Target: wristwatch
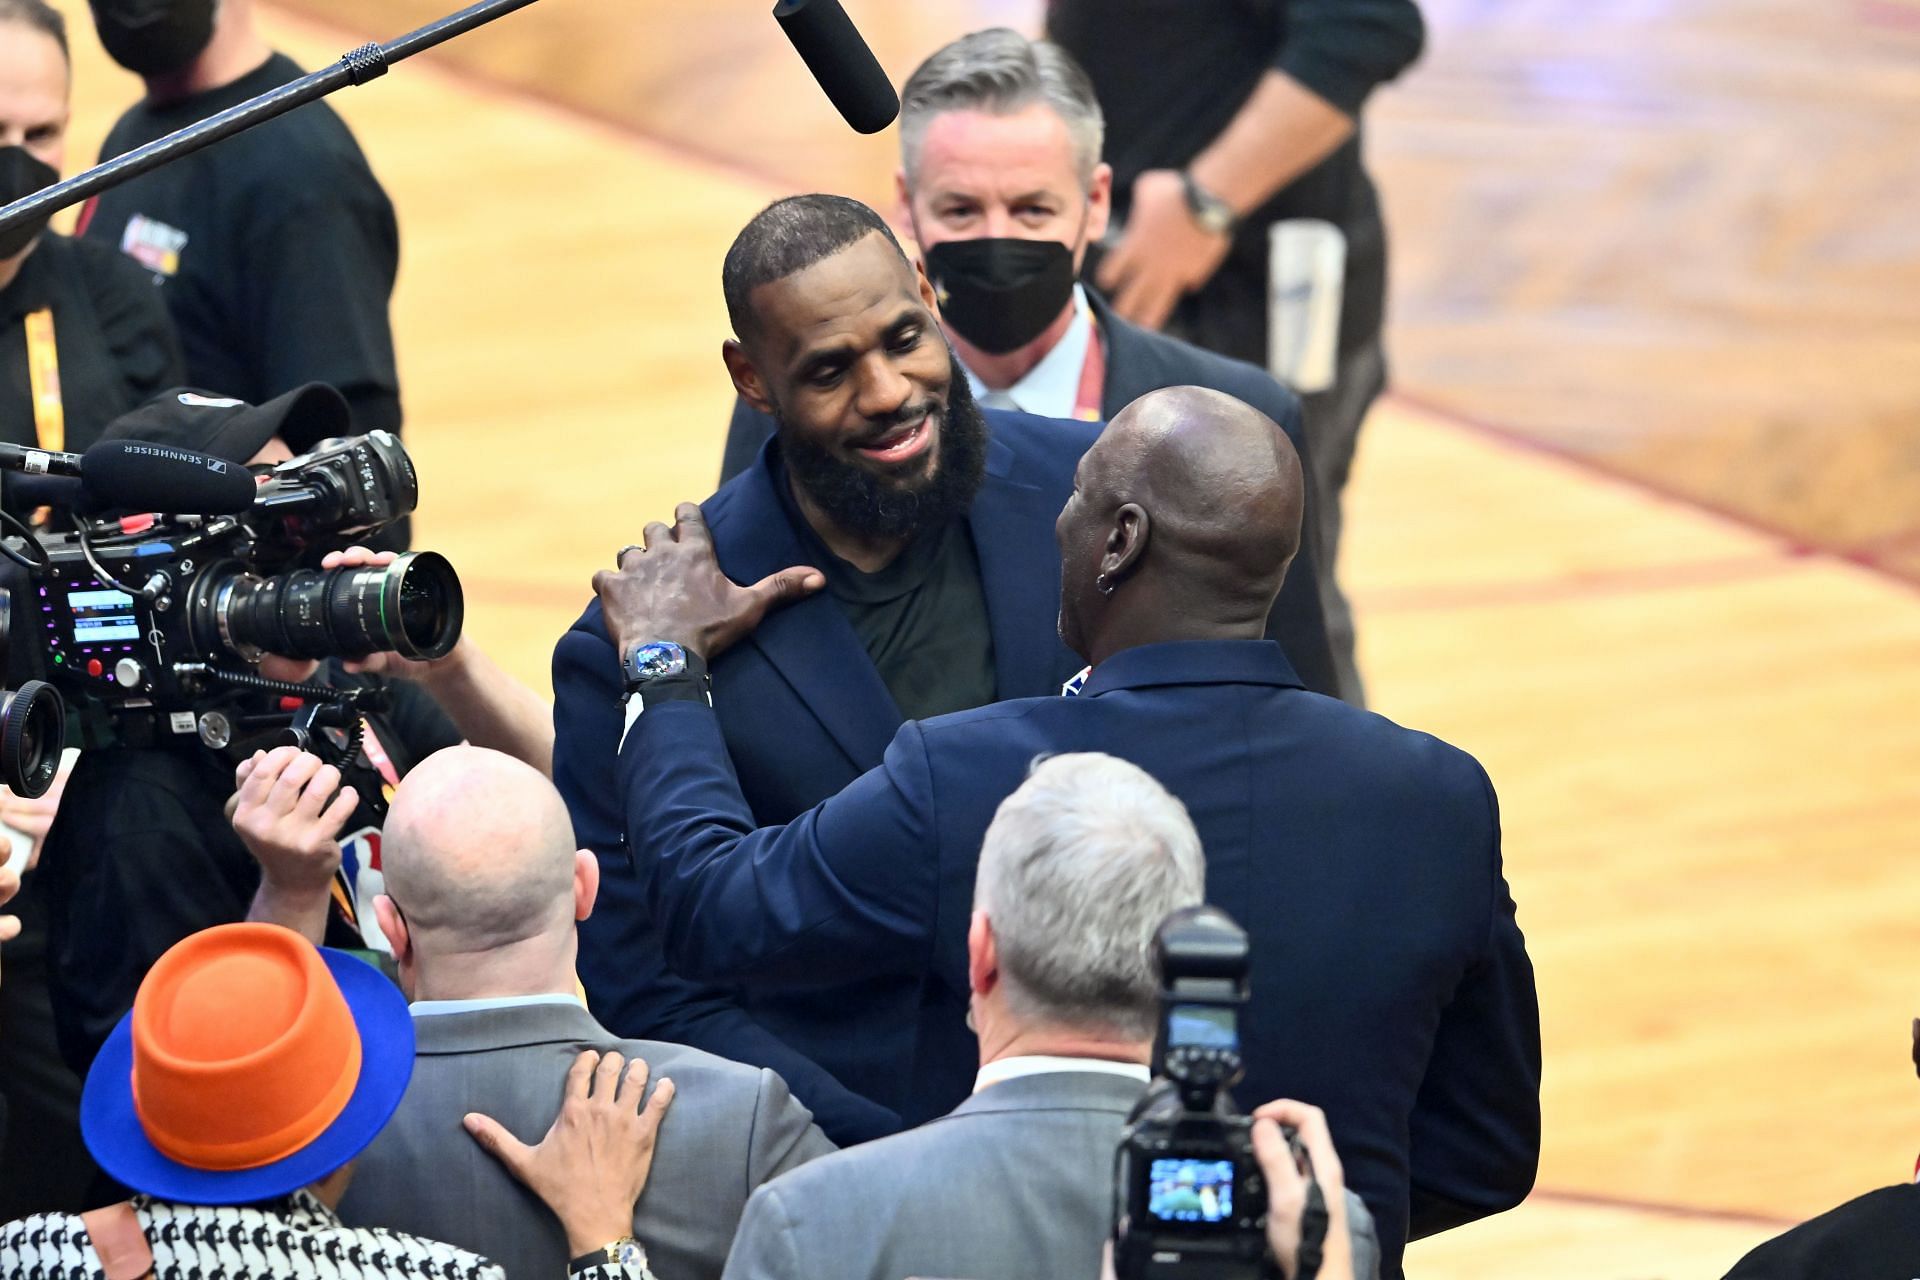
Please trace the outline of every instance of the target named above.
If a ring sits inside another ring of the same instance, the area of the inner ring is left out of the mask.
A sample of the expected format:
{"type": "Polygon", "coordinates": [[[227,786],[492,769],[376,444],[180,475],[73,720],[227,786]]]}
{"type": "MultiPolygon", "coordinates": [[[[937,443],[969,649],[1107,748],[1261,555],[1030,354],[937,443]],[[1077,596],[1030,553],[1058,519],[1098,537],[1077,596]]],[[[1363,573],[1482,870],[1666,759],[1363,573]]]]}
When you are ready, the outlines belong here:
{"type": "Polygon", "coordinates": [[[1189,170],[1182,170],[1181,174],[1187,207],[1196,225],[1209,234],[1226,235],[1231,233],[1238,220],[1231,207],[1222,199],[1200,186],[1189,170]]]}
{"type": "Polygon", "coordinates": [[[712,706],[711,677],[701,657],[676,642],[656,640],[637,643],[627,650],[621,660],[628,730],[644,709],[645,704],[676,700],[701,701],[712,706]]]}
{"type": "Polygon", "coordinates": [[[646,1273],[648,1261],[645,1251],[635,1237],[628,1235],[569,1261],[568,1273],[574,1275],[602,1266],[608,1266],[632,1276],[646,1273]]]}

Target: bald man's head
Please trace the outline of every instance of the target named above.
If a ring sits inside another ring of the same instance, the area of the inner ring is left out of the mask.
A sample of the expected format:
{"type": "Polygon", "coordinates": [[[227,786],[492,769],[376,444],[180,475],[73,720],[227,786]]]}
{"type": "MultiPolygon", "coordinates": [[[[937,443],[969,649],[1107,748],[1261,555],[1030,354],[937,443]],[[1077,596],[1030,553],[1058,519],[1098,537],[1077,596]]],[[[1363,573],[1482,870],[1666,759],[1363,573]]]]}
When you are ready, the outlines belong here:
{"type": "Polygon", "coordinates": [[[397,789],[383,830],[382,864],[388,896],[399,906],[415,949],[426,959],[443,954],[466,954],[572,930],[575,917],[574,883],[576,846],[569,815],[554,785],[535,769],[509,755],[461,745],[434,753],[408,774],[397,789]]]}
{"type": "Polygon", "coordinates": [[[1299,544],[1304,495],[1301,463],[1280,426],[1254,408],[1221,392],[1185,385],[1154,391],[1137,399],[1116,415],[1079,464],[1073,494],[1056,525],[1063,566],[1061,628],[1063,639],[1084,657],[1103,647],[1097,637],[1117,617],[1124,620],[1130,643],[1148,643],[1157,614],[1177,632],[1194,624],[1235,624],[1251,616],[1265,619],[1299,544]]]}

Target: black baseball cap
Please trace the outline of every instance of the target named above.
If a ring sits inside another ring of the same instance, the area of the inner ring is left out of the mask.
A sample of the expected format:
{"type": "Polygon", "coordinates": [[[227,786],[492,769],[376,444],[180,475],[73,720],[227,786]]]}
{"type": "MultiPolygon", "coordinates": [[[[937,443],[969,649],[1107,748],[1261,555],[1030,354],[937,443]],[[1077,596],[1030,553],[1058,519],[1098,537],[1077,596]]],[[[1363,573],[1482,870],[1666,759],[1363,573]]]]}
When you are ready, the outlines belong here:
{"type": "Polygon", "coordinates": [[[351,432],[351,411],[343,395],[328,383],[309,383],[257,406],[193,388],[176,388],[163,393],[110,423],[102,433],[102,440],[136,440],[200,452],[238,464],[246,464],[273,436],[279,436],[297,455],[325,439],[351,432]]]}

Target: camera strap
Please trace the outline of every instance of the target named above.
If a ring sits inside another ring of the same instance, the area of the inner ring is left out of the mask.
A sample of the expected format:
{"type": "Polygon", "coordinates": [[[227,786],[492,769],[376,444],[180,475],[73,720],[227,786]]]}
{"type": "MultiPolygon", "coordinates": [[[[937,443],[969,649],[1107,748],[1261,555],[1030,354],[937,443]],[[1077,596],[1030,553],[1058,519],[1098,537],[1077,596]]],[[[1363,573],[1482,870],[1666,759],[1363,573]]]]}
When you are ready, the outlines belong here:
{"type": "Polygon", "coordinates": [[[1307,1185],[1306,1199],[1302,1211],[1295,1280],[1315,1280],[1323,1263],[1325,1242],[1329,1224],[1329,1217],[1323,1190],[1318,1180],[1310,1178],[1307,1185]]]}

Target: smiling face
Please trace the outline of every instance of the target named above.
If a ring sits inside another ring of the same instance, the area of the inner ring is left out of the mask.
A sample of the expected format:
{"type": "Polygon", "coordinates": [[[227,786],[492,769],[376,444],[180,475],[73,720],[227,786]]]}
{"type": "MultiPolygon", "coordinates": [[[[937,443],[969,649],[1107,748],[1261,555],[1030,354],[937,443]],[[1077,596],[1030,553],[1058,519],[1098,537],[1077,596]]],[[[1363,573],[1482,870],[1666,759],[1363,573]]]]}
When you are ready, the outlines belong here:
{"type": "Polygon", "coordinates": [[[978,483],[984,429],[936,321],[930,284],[877,231],[797,273],[756,287],[750,296],[755,323],[746,344],[729,344],[725,355],[737,389],[750,404],[774,417],[793,480],[841,529],[866,536],[901,536],[969,501],[978,483]]]}

